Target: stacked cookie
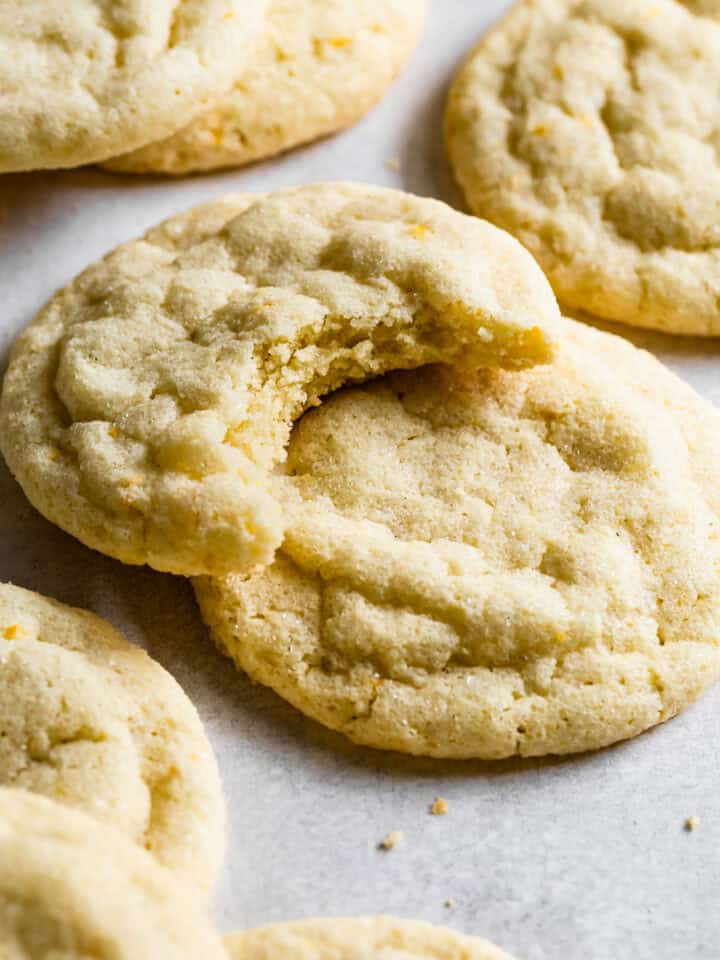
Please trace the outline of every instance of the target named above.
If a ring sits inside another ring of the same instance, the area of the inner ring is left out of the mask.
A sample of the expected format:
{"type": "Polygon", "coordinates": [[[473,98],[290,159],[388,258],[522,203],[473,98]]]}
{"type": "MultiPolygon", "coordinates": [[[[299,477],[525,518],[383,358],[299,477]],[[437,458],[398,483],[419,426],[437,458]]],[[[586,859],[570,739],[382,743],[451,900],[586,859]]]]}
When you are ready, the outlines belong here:
{"type": "Polygon", "coordinates": [[[648,355],[614,337],[561,317],[551,290],[530,255],[508,234],[435,201],[359,184],[327,184],[216,202],[177,217],[106,257],[57,294],[15,344],[0,406],[0,442],[8,464],[39,511],[84,542],[121,560],[193,577],[201,609],[218,645],[251,675],[321,722],[366,745],[432,756],[493,758],[587,751],[634,735],[678,712],[720,675],[717,629],[720,610],[720,506],[714,474],[720,459],[720,414],[648,355]],[[370,385],[350,385],[395,371],[370,385]]]}
{"type": "Polygon", "coordinates": [[[0,8],[0,172],[67,167],[102,161],[118,172],[185,173],[247,163],[342,129],[360,118],[377,103],[411,55],[417,43],[424,16],[425,0],[374,0],[360,4],[347,0],[199,0],[188,3],[160,2],[100,4],[90,0],[69,7],[61,0],[30,5],[4,4],[0,8]]]}
{"type": "Polygon", "coordinates": [[[207,918],[204,905],[221,862],[224,814],[218,770],[197,714],[174,680],[142,651],[127,642],[100,618],[10,585],[0,586],[0,957],[21,960],[42,956],[180,960],[275,957],[301,960],[310,951],[317,957],[362,949],[369,958],[389,946],[408,945],[430,960],[456,950],[479,960],[501,960],[506,956],[481,940],[414,923],[383,918],[279,926],[228,937],[224,945],[207,918]]]}
{"type": "Polygon", "coordinates": [[[144,652],[128,642],[100,618],[5,583],[0,586],[0,730],[0,786],[27,790],[79,809],[119,831],[207,897],[223,859],[224,810],[217,765],[196,711],[173,678],[144,652]]]}
{"type": "Polygon", "coordinates": [[[223,958],[223,949],[202,908],[221,864],[225,812],[216,762],[196,712],[174,680],[162,668],[97,617],[10,585],[0,585],[0,942],[0,956],[13,960],[49,955],[66,957],[223,958]]]}

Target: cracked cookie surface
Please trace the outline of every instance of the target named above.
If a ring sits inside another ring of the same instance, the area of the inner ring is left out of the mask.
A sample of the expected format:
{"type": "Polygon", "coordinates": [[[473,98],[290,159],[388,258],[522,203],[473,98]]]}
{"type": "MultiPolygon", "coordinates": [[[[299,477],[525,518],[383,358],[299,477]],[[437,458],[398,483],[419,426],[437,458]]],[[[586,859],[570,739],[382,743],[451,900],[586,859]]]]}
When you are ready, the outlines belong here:
{"type": "Polygon", "coordinates": [[[127,642],[103,619],[9,584],[0,584],[0,784],[44,795],[63,804],[81,809],[103,823],[113,826],[201,891],[208,892],[218,871],[223,850],[224,810],[217,765],[196,711],[172,677],[140,649],[127,642]]]}
{"type": "Polygon", "coordinates": [[[0,0],[0,172],[75,166],[104,159],[176,132],[230,87],[243,70],[245,54],[262,22],[266,0],[71,0],[0,0]]]}
{"type": "Polygon", "coordinates": [[[372,0],[361,3],[349,0],[271,0],[263,30],[252,50],[246,69],[233,87],[208,111],[169,138],[105,163],[106,168],[120,172],[159,172],[178,174],[248,163],[335,132],[359,120],[379,101],[415,49],[424,19],[426,0],[372,0]]]}
{"type": "Polygon", "coordinates": [[[511,960],[510,956],[481,938],[464,935],[448,929],[421,922],[380,916],[345,919],[316,919],[293,923],[277,924],[225,937],[225,946],[231,960],[511,960]]]}
{"type": "Polygon", "coordinates": [[[286,191],[256,200],[232,198],[183,215],[107,256],[58,293],[16,342],[5,379],[0,410],[0,445],[11,469],[33,504],[47,517],[88,545],[128,563],[144,563],[179,574],[224,573],[271,561],[284,532],[281,465],[292,422],[333,388],[390,370],[435,362],[522,367],[551,359],[559,314],[551,290],[534,261],[513,238],[484,222],[458,213],[436,201],[366,185],[326,184],[286,191]]]}
{"type": "Polygon", "coordinates": [[[221,960],[227,955],[194,898],[173,874],[115,830],[78,811],[25,791],[0,788],[0,955],[5,960],[39,960],[43,958],[65,960],[221,960]]]}
{"type": "Polygon", "coordinates": [[[675,0],[524,0],[489,32],[455,79],[446,115],[446,138],[454,171],[474,212],[511,231],[538,258],[562,303],[612,320],[682,334],[720,336],[720,3],[715,0],[682,3],[675,0]]]}
{"type": "Polygon", "coordinates": [[[720,414],[648,354],[581,324],[565,321],[556,362],[523,372],[485,371],[469,377],[439,366],[394,375],[336,393],[299,422],[290,441],[287,468],[294,481],[285,542],[273,565],[252,574],[194,581],[202,612],[218,646],[254,679],[269,686],[309,716],[362,744],[421,755],[488,758],[582,751],[631,737],[679,712],[720,676],[720,495],[716,479],[720,455],[720,414]]]}

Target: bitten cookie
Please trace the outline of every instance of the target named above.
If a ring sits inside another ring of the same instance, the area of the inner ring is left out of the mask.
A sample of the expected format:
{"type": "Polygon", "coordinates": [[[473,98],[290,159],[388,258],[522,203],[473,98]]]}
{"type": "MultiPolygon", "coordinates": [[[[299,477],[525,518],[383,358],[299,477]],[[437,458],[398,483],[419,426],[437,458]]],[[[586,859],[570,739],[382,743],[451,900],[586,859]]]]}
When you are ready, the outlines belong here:
{"type": "Polygon", "coordinates": [[[231,960],[512,960],[508,955],[483,939],[460,934],[449,929],[420,922],[380,916],[348,919],[318,919],[286,924],[277,924],[225,937],[225,946],[231,960]]]}
{"type": "Polygon", "coordinates": [[[635,735],[681,711],[720,676],[720,414],[648,354],[584,325],[566,321],[556,363],[522,372],[482,371],[473,376],[438,367],[396,375],[334,394],[298,424],[290,442],[287,466],[296,493],[284,542],[273,566],[250,574],[196,580],[196,594],[217,643],[252,678],[271,687],[306,714],[361,744],[428,756],[497,758],[589,750],[635,735]]]}
{"type": "Polygon", "coordinates": [[[292,422],[323,395],[344,384],[390,370],[439,361],[475,368],[484,364],[516,368],[550,359],[559,315],[553,294],[535,262],[511,236],[435,201],[366,185],[326,184],[285,191],[265,198],[226,200],[227,221],[220,227],[222,203],[203,207],[115,251],[58,293],[17,341],[13,351],[0,402],[0,444],[9,465],[33,504],[47,517],[91,546],[128,563],[144,563],[179,574],[223,573],[271,561],[284,532],[279,471],[292,422]]]}
{"type": "Polygon", "coordinates": [[[188,890],[150,856],[113,829],[80,812],[25,791],[0,789],[0,955],[5,960],[34,960],[38,958],[78,960],[225,960],[224,948],[188,890]]]}
{"type": "Polygon", "coordinates": [[[414,51],[422,28],[426,4],[423,0],[308,0],[271,0],[262,34],[254,47],[245,71],[229,93],[224,94],[213,107],[171,137],[105,163],[106,168],[120,172],[178,174],[249,163],[342,129],[359,120],[379,101],[414,51]]]}
{"type": "Polygon", "coordinates": [[[105,159],[176,132],[224,93],[243,72],[247,50],[263,20],[267,0],[116,0],[113,4],[96,0],[0,0],[0,172],[74,166],[105,159]]]}
{"type": "Polygon", "coordinates": [[[219,867],[223,852],[224,810],[217,766],[196,711],[172,677],[140,649],[128,643],[102,619],[9,584],[0,584],[0,786],[20,788],[84,810],[101,822],[112,825],[203,892],[208,893],[219,867]]]}
{"type": "Polygon", "coordinates": [[[720,22],[720,3],[715,0],[694,3],[671,0],[524,0],[487,34],[457,77],[451,92],[446,119],[446,137],[452,164],[472,210],[516,235],[538,259],[563,303],[605,318],[679,334],[720,336],[720,22]]]}

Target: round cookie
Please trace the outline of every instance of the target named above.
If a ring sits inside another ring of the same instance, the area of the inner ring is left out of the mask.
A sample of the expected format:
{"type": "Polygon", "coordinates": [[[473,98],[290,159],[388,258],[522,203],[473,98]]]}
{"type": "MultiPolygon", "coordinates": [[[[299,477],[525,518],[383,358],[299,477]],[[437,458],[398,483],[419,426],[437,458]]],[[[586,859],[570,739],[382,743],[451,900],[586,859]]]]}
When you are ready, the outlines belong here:
{"type": "Polygon", "coordinates": [[[190,892],[150,856],[113,829],[103,826],[87,815],[25,791],[0,789],[0,955],[6,960],[37,960],[41,958],[68,960],[222,960],[227,957],[220,942],[190,892]]]}
{"type": "Polygon", "coordinates": [[[43,514],[88,545],[128,563],[146,564],[179,574],[224,573],[271,561],[284,532],[279,471],[292,422],[333,388],[386,371],[434,362],[522,367],[551,358],[559,313],[549,285],[528,253],[509,235],[433,200],[367,185],[325,184],[286,191],[263,198],[224,200],[228,220],[221,228],[223,202],[202,207],[113,252],[56,295],[14,345],[0,403],[0,447],[30,500],[43,514]]]}
{"type": "Polygon", "coordinates": [[[105,824],[112,825],[205,894],[211,889],[223,855],[224,809],[217,765],[196,711],[172,677],[140,649],[127,642],[103,619],[9,584],[0,584],[0,785],[42,794],[62,804],[80,808],[105,824]]]}
{"type": "Polygon", "coordinates": [[[105,163],[106,168],[120,172],[179,174],[249,163],[343,129],[360,119],[379,101],[414,51],[422,28],[426,4],[425,0],[329,0],[271,0],[264,29],[244,72],[231,91],[223,95],[213,107],[171,137],[105,163]]]}
{"type": "Polygon", "coordinates": [[[316,919],[292,923],[276,924],[227,936],[224,941],[230,960],[511,960],[510,956],[485,940],[422,922],[380,916],[343,919],[316,919]]]}
{"type": "Polygon", "coordinates": [[[720,99],[720,3],[716,0],[681,3],[674,0],[524,0],[487,34],[454,81],[447,110],[446,138],[453,168],[473,211],[512,232],[538,259],[562,303],[608,319],[678,334],[720,336],[720,99]]]}
{"type": "Polygon", "coordinates": [[[251,574],[195,580],[196,594],[216,642],[252,678],[271,687],[307,715],[361,744],[421,755],[456,758],[559,754],[598,748],[637,734],[682,710],[720,676],[720,414],[650,356],[619,339],[567,320],[556,363],[522,372],[480,371],[473,377],[439,367],[401,373],[333,395],[297,425],[289,446],[287,469],[295,487],[284,544],[273,565],[251,574]]]}
{"type": "Polygon", "coordinates": [[[121,0],[111,3],[94,0],[23,0],[0,0],[0,172],[66,167],[102,160],[171,134],[184,126],[231,86],[243,71],[248,44],[262,24],[267,0],[121,0]]]}

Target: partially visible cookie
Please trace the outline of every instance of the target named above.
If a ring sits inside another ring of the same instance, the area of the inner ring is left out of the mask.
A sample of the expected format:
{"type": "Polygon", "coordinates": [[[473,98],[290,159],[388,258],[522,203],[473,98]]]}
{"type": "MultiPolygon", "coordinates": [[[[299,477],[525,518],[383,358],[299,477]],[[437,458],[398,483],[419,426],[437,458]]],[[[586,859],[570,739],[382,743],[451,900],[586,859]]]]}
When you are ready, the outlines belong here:
{"type": "Polygon", "coordinates": [[[225,946],[231,960],[512,960],[508,955],[485,940],[426,923],[380,916],[348,919],[317,919],[293,923],[277,924],[225,937],[225,946]]]}
{"type": "Polygon", "coordinates": [[[537,265],[515,240],[490,225],[457,212],[437,201],[361,184],[319,184],[259,198],[236,198],[204,206],[113,252],[57,294],[15,344],[0,400],[0,447],[31,502],[50,519],[86,543],[127,563],[144,563],[179,574],[223,573],[270,561],[284,531],[278,472],[292,421],[327,392],[385,371],[439,361],[472,367],[488,364],[514,368],[548,360],[554,352],[554,328],[560,316],[552,293],[537,265]]]}
{"type": "Polygon", "coordinates": [[[218,871],[223,852],[224,810],[217,765],[196,711],[172,677],[140,649],[127,642],[103,619],[9,584],[0,584],[0,785],[39,793],[68,806],[80,808],[104,824],[112,825],[206,895],[218,871]]]}
{"type": "Polygon", "coordinates": [[[485,36],[454,82],[447,111],[446,135],[452,166],[473,211],[515,234],[538,259],[563,303],[608,319],[679,334],[720,336],[720,99],[720,2],[713,0],[523,0],[485,36]]]}
{"type": "Polygon", "coordinates": [[[292,435],[286,465],[295,490],[284,542],[273,565],[249,574],[194,581],[203,615],[219,647],[255,680],[270,686],[304,713],[361,744],[415,754],[454,758],[560,754],[598,748],[635,735],[683,710],[720,676],[720,413],[651,357],[617,338],[566,320],[556,362],[521,372],[481,371],[473,376],[438,367],[397,374],[335,394],[303,418],[292,435]]]}
{"type": "Polygon", "coordinates": [[[225,960],[224,948],[188,890],[150,856],[113,829],[80,812],[24,791],[0,789],[0,956],[5,960],[186,960],[225,960]]]}
{"type": "Polygon", "coordinates": [[[105,159],[176,132],[226,91],[241,73],[250,44],[262,22],[267,0],[116,0],[113,4],[96,0],[0,0],[0,172],[75,166],[105,159]]]}
{"type": "Polygon", "coordinates": [[[249,163],[334,132],[356,122],[378,102],[414,51],[423,23],[426,0],[300,0],[271,0],[262,35],[255,45],[247,67],[230,92],[221,96],[211,109],[172,136],[105,163],[106,168],[120,172],[179,174],[249,163]]]}

